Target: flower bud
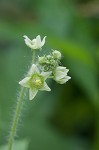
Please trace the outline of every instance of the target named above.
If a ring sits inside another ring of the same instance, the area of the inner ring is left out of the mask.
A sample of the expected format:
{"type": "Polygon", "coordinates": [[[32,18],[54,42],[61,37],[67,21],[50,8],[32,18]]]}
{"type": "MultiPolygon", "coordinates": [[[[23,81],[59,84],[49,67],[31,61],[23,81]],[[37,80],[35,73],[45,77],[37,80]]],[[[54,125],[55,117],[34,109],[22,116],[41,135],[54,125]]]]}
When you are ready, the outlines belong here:
{"type": "Polygon", "coordinates": [[[51,59],[51,55],[47,55],[47,59],[51,59]]]}
{"type": "Polygon", "coordinates": [[[39,64],[43,64],[46,63],[46,57],[44,56],[42,57],[38,57],[38,60],[39,64]]]}
{"type": "Polygon", "coordinates": [[[60,60],[61,58],[61,53],[59,51],[55,50],[52,52],[53,57],[56,59],[60,60]]]}
{"type": "Polygon", "coordinates": [[[59,83],[62,84],[66,83],[70,78],[71,80],[71,77],[67,76],[67,74],[69,70],[67,69],[66,68],[66,67],[59,66],[55,68],[57,69],[54,70],[54,80],[59,83]]]}

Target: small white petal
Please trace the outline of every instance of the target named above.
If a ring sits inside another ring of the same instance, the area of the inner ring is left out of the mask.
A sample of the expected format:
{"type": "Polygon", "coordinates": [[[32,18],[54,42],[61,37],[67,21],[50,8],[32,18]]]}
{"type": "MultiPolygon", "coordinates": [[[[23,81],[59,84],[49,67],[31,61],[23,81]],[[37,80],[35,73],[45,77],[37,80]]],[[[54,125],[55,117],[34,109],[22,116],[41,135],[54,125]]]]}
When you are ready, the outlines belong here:
{"type": "Polygon", "coordinates": [[[64,72],[67,74],[69,71],[69,69],[65,69],[64,72]]]}
{"type": "Polygon", "coordinates": [[[39,34],[36,38],[36,44],[37,48],[41,48],[41,38],[39,34]]]}
{"type": "Polygon", "coordinates": [[[67,67],[58,66],[55,71],[57,74],[58,71],[63,72],[67,74],[69,71],[70,70],[65,68],[67,67]]]}
{"type": "Polygon", "coordinates": [[[37,49],[37,43],[36,39],[33,39],[32,41],[31,48],[33,49],[37,49]]]}
{"type": "Polygon", "coordinates": [[[66,67],[60,66],[59,66],[56,68],[57,70],[66,69],[66,67]]]}
{"type": "Polygon", "coordinates": [[[31,48],[31,43],[27,40],[25,38],[24,42],[25,40],[25,44],[31,48]]]}
{"type": "Polygon", "coordinates": [[[64,72],[65,70],[68,74],[69,69],[66,69],[66,67],[60,66],[59,65],[56,69],[56,71],[60,71],[64,72]]]}
{"type": "Polygon", "coordinates": [[[67,72],[64,72],[58,71],[57,70],[55,79],[58,80],[62,79],[63,78],[67,75],[67,72]]]}
{"type": "Polygon", "coordinates": [[[28,87],[29,89],[29,83],[30,77],[27,77],[25,78],[18,83],[24,87],[28,87]]]}
{"type": "Polygon", "coordinates": [[[25,40],[29,41],[27,42],[31,42],[31,41],[26,35],[22,36],[26,39],[25,40]]]}
{"type": "Polygon", "coordinates": [[[46,82],[44,82],[44,87],[39,90],[46,91],[51,91],[51,90],[48,86],[46,82]]]}
{"type": "Polygon", "coordinates": [[[66,77],[58,81],[58,83],[62,84],[66,83],[70,78],[71,80],[71,77],[67,76],[66,77]]]}
{"type": "Polygon", "coordinates": [[[29,89],[29,99],[32,100],[36,95],[38,91],[37,89],[29,89]]]}
{"type": "Polygon", "coordinates": [[[45,43],[46,36],[45,36],[42,41],[41,44],[42,47],[45,43]]]}
{"type": "Polygon", "coordinates": [[[39,70],[35,64],[34,63],[30,69],[29,73],[27,74],[32,75],[36,73],[39,73],[39,70]]]}
{"type": "Polygon", "coordinates": [[[42,72],[41,74],[45,79],[45,80],[51,75],[52,71],[48,71],[50,72],[42,72]]]}

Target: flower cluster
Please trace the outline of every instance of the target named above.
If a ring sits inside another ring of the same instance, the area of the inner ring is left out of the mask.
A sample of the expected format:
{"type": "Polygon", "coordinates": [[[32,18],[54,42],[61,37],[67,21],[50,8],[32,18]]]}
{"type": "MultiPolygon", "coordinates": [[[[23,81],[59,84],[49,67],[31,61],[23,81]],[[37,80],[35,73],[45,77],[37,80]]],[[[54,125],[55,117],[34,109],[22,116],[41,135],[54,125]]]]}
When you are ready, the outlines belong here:
{"type": "MultiPolygon", "coordinates": [[[[32,100],[36,95],[39,90],[43,91],[51,91],[51,90],[45,81],[48,78],[53,78],[57,83],[62,84],[66,83],[72,77],[67,76],[68,71],[70,71],[64,67],[59,65],[61,64],[60,62],[62,57],[61,52],[60,52],[57,50],[53,50],[49,55],[45,55],[41,57],[38,57],[37,63],[35,64],[33,63],[26,77],[19,82],[20,85],[24,87],[29,88],[29,99],[32,100]]],[[[44,44],[45,44],[45,41],[46,35],[41,42],[41,36],[39,34],[35,39],[31,40],[25,35],[25,37],[24,35],[26,45],[35,51],[35,49],[41,49],[44,44]]]]}
{"type": "Polygon", "coordinates": [[[52,71],[59,65],[61,57],[61,53],[59,51],[55,50],[49,55],[45,55],[42,57],[38,57],[38,61],[39,65],[41,65],[45,71],[52,71]]]}

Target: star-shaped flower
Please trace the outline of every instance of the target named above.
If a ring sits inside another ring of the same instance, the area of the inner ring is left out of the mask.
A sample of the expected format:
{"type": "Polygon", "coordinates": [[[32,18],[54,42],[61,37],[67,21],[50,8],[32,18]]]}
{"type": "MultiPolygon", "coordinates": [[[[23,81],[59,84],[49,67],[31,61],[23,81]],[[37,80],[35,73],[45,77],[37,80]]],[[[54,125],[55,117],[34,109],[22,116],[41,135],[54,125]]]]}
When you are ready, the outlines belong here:
{"type": "Polygon", "coordinates": [[[34,64],[33,64],[29,72],[27,77],[26,77],[18,83],[24,87],[30,88],[29,89],[29,99],[32,100],[36,95],[38,91],[38,90],[45,91],[51,91],[51,89],[50,89],[45,81],[51,74],[53,72],[49,71],[51,72],[41,72],[40,74],[40,72],[36,65],[34,64]]]}
{"type": "Polygon", "coordinates": [[[71,77],[67,76],[67,74],[69,70],[70,69],[66,69],[66,67],[60,66],[56,67],[56,69],[54,71],[54,80],[59,83],[62,84],[66,83],[70,78],[71,80],[71,77]]]}
{"type": "Polygon", "coordinates": [[[41,42],[41,38],[39,34],[35,39],[31,40],[25,35],[22,37],[26,38],[24,40],[26,45],[32,49],[41,49],[44,44],[45,44],[45,40],[46,36],[44,37],[42,41],[41,42]]]}

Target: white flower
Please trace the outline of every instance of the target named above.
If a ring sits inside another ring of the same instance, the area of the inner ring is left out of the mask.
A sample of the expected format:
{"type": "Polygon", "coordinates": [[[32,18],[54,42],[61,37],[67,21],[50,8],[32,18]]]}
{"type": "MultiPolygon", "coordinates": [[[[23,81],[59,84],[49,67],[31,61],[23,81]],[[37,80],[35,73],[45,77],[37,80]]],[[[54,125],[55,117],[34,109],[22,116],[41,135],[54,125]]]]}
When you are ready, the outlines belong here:
{"type": "Polygon", "coordinates": [[[53,72],[49,71],[51,72],[44,72],[40,73],[39,70],[35,64],[33,64],[29,72],[27,77],[26,77],[18,83],[24,87],[30,88],[29,89],[29,99],[32,100],[36,95],[38,91],[39,90],[44,91],[42,90],[47,91],[51,91],[51,89],[50,89],[45,81],[51,74],[53,72]]]}
{"type": "Polygon", "coordinates": [[[66,67],[60,66],[56,67],[56,69],[54,71],[54,80],[59,83],[62,84],[66,83],[70,78],[71,80],[71,77],[67,76],[67,74],[69,70],[70,69],[66,69],[66,67]]]}
{"type": "Polygon", "coordinates": [[[35,39],[31,40],[25,35],[22,37],[26,38],[24,40],[26,45],[32,49],[41,49],[44,44],[45,44],[45,40],[46,36],[44,37],[42,41],[41,42],[41,38],[39,34],[35,39]]]}

